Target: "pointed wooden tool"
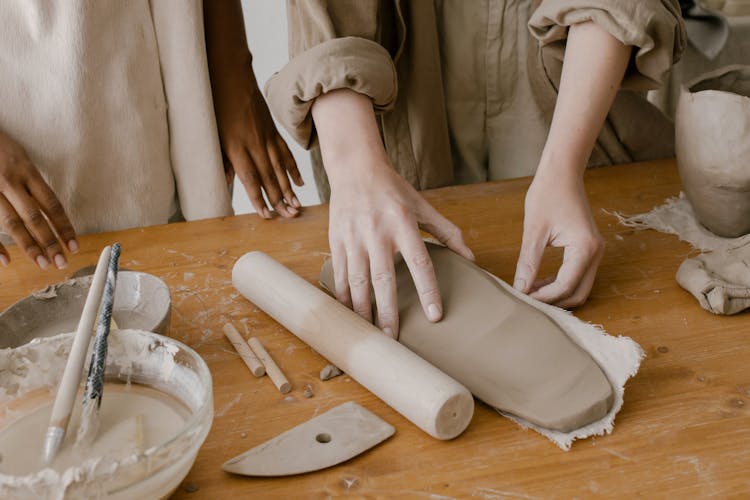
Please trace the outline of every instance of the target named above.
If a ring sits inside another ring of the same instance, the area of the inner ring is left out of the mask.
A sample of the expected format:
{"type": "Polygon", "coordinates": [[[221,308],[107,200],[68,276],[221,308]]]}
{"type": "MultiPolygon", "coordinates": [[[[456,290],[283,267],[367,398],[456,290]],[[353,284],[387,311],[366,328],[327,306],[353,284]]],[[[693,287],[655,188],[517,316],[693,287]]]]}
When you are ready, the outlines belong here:
{"type": "Polygon", "coordinates": [[[330,467],[348,460],[375,446],[393,435],[395,428],[355,402],[347,402],[296,427],[224,463],[222,467],[227,472],[251,476],[283,476],[306,473],[330,467]]]}

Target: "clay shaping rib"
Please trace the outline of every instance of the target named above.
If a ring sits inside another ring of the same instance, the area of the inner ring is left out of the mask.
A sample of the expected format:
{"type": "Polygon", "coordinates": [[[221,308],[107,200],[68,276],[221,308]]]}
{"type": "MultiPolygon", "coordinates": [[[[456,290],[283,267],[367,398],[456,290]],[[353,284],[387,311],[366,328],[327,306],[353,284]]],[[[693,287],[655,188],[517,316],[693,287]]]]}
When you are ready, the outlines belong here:
{"type": "MultiPolygon", "coordinates": [[[[612,407],[614,396],[612,387],[597,363],[545,314],[507,292],[493,277],[477,266],[447,249],[436,245],[428,244],[444,302],[444,319],[438,323],[429,323],[424,314],[405,262],[399,261],[396,266],[400,322],[400,342],[423,358],[463,384],[478,398],[500,410],[520,417],[543,428],[566,432],[583,427],[604,417],[612,407]]],[[[326,262],[321,273],[321,284],[330,290],[334,287],[330,261],[326,262]]]]}

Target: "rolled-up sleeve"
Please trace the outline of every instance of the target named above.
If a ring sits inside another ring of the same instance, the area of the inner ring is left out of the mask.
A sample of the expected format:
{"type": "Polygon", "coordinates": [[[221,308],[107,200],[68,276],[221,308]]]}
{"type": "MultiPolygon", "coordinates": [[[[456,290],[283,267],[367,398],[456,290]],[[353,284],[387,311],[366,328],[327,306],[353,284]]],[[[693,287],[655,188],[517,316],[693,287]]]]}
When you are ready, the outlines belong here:
{"type": "Polygon", "coordinates": [[[297,1],[289,0],[287,4],[291,60],[266,83],[265,92],[271,110],[275,117],[301,146],[308,148],[314,143],[315,133],[310,109],[316,98],[328,92],[339,89],[349,89],[369,97],[376,112],[390,109],[397,99],[397,76],[392,54],[381,44],[378,23],[380,12],[378,0],[301,0],[297,1]]]}
{"type": "Polygon", "coordinates": [[[645,90],[657,88],[665,81],[666,76],[673,64],[679,60],[686,43],[686,36],[678,2],[674,0],[644,0],[634,1],[612,0],[543,0],[528,22],[531,33],[541,44],[545,59],[549,57],[562,61],[569,26],[583,22],[592,21],[623,43],[634,47],[632,60],[621,87],[632,90],[645,90]]]}

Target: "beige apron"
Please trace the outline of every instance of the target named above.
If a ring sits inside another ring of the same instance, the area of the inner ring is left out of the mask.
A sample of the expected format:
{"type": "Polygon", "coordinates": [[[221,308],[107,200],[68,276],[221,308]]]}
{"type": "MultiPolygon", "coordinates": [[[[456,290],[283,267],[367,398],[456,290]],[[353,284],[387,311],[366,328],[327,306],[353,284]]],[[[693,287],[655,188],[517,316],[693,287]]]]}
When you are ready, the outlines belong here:
{"type": "Polygon", "coordinates": [[[201,2],[174,2],[163,0],[96,0],[7,0],[0,3],[0,130],[22,145],[61,201],[78,233],[89,233],[165,223],[180,210],[187,220],[232,214],[231,201],[223,172],[206,61],[201,2]]]}

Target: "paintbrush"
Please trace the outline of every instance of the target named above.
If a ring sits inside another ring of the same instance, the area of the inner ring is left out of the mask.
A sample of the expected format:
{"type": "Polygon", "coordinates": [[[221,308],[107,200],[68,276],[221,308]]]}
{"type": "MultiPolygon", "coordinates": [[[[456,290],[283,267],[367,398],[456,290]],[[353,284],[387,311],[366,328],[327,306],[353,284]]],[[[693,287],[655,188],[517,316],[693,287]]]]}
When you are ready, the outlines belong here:
{"type": "Polygon", "coordinates": [[[85,386],[81,419],[76,438],[76,446],[90,444],[95,438],[98,431],[99,417],[98,413],[101,403],[104,381],[108,343],[117,276],[120,253],[120,243],[115,243],[112,247],[101,309],[87,378],[85,386]]]}
{"type": "Polygon", "coordinates": [[[101,253],[87,296],[83,310],[63,374],[53,405],[49,426],[45,437],[42,455],[44,464],[48,465],[54,458],[64,438],[80,382],[82,370],[97,314],[100,304],[107,274],[108,263],[110,259],[111,247],[107,246],[101,253]]]}

